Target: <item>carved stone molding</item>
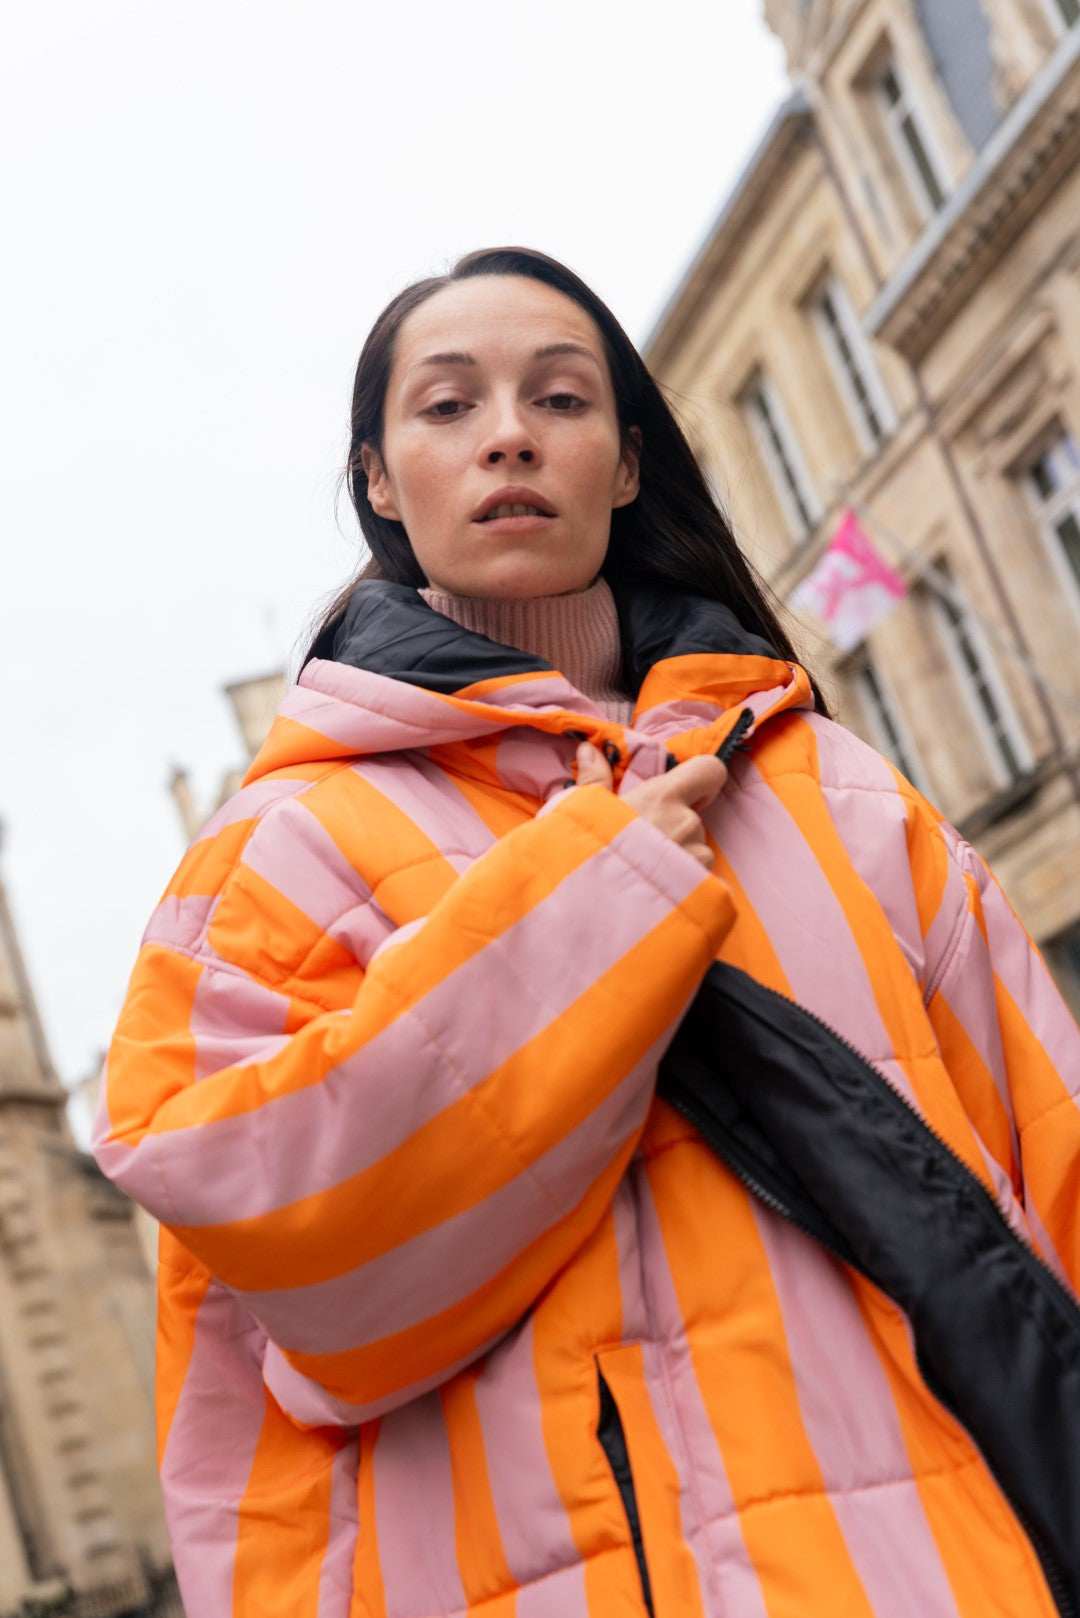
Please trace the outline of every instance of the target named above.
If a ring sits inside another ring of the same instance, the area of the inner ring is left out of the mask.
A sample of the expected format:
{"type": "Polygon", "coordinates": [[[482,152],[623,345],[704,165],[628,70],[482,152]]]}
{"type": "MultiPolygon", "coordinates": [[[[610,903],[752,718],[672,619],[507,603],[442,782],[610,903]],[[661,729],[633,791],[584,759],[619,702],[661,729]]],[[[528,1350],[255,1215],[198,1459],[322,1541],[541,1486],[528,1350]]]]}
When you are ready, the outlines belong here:
{"type": "Polygon", "coordinates": [[[14,1142],[0,1132],[0,1260],[5,1272],[0,1281],[7,1296],[4,1342],[4,1382],[10,1402],[6,1431],[12,1452],[5,1466],[13,1492],[21,1502],[29,1558],[38,1579],[61,1570],[81,1584],[93,1584],[131,1572],[121,1547],[106,1483],[97,1467],[59,1280],[50,1259],[48,1223],[41,1205],[41,1190],[27,1158],[25,1138],[14,1142]]]}
{"type": "Polygon", "coordinates": [[[1074,172],[1080,159],[1080,39],[1071,41],[1058,81],[1040,101],[1037,84],[1014,110],[975,167],[867,314],[869,330],[917,363],[966,304],[1031,219],[1044,208],[1057,186],[1074,172]]]}

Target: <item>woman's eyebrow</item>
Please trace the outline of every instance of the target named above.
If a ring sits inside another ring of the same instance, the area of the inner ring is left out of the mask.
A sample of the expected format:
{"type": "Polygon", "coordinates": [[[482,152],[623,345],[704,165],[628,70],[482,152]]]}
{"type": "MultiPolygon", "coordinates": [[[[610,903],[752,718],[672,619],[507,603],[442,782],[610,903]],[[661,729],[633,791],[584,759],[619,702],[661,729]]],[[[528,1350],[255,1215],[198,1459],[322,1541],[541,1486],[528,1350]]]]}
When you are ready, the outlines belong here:
{"type": "Polygon", "coordinates": [[[566,355],[585,357],[599,367],[600,362],[592,351],[584,345],[571,341],[563,341],[544,346],[534,351],[534,359],[540,360],[555,356],[566,355]]]}
{"type": "Polygon", "coordinates": [[[458,365],[472,366],[476,364],[475,357],[465,352],[455,351],[429,355],[416,362],[409,370],[413,370],[423,367],[432,367],[458,365]]]}
{"type": "MultiPolygon", "coordinates": [[[[600,363],[595,354],[587,347],[574,341],[562,341],[538,347],[534,352],[533,359],[539,360],[566,355],[586,358],[599,368],[600,363]]],[[[455,366],[475,366],[477,362],[474,356],[464,351],[449,351],[429,355],[416,362],[410,369],[455,366]]]]}

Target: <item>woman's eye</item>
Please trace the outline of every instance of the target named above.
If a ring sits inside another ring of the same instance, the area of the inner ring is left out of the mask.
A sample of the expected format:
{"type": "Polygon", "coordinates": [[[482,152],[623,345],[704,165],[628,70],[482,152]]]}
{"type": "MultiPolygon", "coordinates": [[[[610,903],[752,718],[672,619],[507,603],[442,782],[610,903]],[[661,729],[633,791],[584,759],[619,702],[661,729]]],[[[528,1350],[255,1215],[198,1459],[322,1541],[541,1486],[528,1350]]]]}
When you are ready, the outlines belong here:
{"type": "Polygon", "coordinates": [[[575,409],[584,405],[585,401],[578,396],[568,393],[555,393],[548,396],[541,402],[556,411],[566,411],[575,409]]]}
{"type": "Polygon", "coordinates": [[[441,419],[453,418],[468,408],[464,401],[449,399],[437,401],[426,409],[424,413],[441,419]]]}

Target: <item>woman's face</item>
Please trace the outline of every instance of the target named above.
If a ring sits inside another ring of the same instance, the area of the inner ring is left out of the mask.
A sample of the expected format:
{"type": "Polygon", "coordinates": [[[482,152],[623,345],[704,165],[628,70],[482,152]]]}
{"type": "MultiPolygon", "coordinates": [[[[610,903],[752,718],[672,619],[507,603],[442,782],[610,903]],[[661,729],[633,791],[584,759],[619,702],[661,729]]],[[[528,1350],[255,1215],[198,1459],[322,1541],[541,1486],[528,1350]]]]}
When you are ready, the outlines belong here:
{"type": "Polygon", "coordinates": [[[525,277],[487,276],[448,285],[410,314],[400,329],[385,405],[383,444],[362,450],[370,502],[377,515],[401,522],[430,585],[463,596],[521,598],[581,591],[597,576],[607,549],[612,509],[631,503],[638,491],[638,456],[622,444],[610,375],[600,335],[590,316],[563,293],[525,277]]]}

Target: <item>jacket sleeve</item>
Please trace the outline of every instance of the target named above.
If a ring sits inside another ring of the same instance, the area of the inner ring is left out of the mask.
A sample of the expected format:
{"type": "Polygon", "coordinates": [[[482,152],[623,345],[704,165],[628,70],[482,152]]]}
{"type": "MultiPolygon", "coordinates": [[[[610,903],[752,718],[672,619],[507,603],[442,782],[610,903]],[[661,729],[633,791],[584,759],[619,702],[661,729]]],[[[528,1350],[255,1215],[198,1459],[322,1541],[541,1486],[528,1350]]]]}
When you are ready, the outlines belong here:
{"type": "Polygon", "coordinates": [[[94,1146],[103,1169],[240,1298],[268,1335],[265,1379],[278,1401],[302,1422],[357,1421],[387,1410],[440,1381],[489,1346],[523,1314],[603,1215],[641,1131],[650,1104],[657,1058],[731,923],[732,907],[726,887],[610,792],[588,786],[502,838],[456,880],[425,917],[377,950],[351,1002],[336,1009],[282,991],[262,964],[273,958],[281,911],[237,862],[218,900],[189,896],[180,903],[217,919],[191,940],[178,922],[147,935],[109,1053],[94,1146]],[[221,937],[248,941],[223,955],[221,937]],[[222,906],[234,920],[223,935],[222,906]]]}
{"type": "Polygon", "coordinates": [[[966,1108],[987,1147],[1009,1175],[1041,1255],[1075,1291],[1080,1291],[1080,1032],[1041,957],[986,865],[950,826],[934,827],[945,854],[937,859],[940,901],[927,933],[927,1005],[938,1041],[966,1108]]]}

